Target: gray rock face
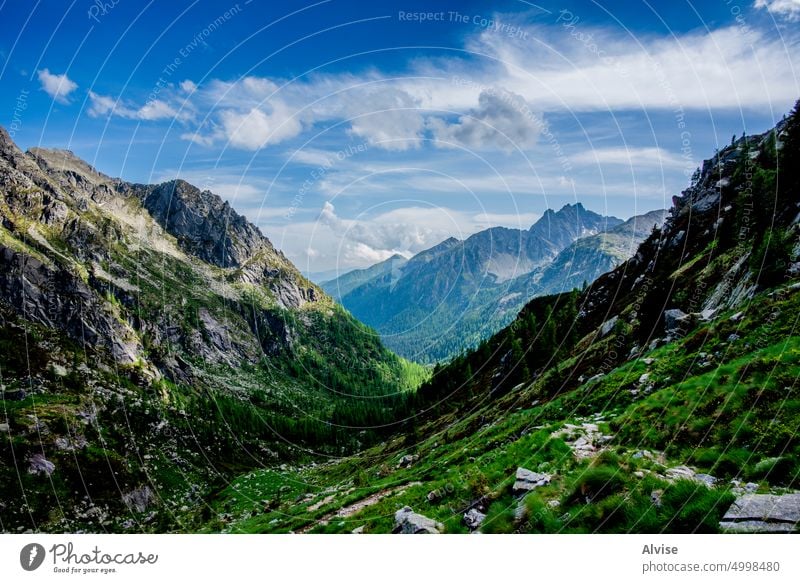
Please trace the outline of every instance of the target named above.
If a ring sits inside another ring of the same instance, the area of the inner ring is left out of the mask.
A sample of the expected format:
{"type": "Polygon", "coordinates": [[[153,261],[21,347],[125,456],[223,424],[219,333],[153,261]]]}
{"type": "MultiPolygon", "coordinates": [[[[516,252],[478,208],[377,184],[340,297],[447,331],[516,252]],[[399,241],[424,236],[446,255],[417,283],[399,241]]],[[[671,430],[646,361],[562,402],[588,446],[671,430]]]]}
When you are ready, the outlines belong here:
{"type": "Polygon", "coordinates": [[[142,349],[134,335],[108,311],[102,302],[84,282],[75,275],[62,268],[50,267],[33,257],[0,245],[0,296],[16,311],[27,319],[49,327],[63,329],[74,341],[108,349],[117,362],[125,364],[134,362],[142,349]]]}
{"type": "Polygon", "coordinates": [[[182,180],[174,180],[159,185],[143,187],[138,185],[133,189],[142,204],[165,230],[176,237],[181,247],[188,253],[220,267],[239,267],[261,249],[273,249],[271,244],[257,228],[236,212],[218,196],[208,191],[203,191],[182,180]]]}
{"type": "Polygon", "coordinates": [[[618,320],[618,316],[615,316],[603,323],[600,330],[601,337],[605,337],[612,331],[618,320]]]}
{"type": "Polygon", "coordinates": [[[758,532],[769,533],[794,532],[800,522],[800,491],[782,495],[760,494],[746,494],[736,499],[723,517],[720,526],[723,530],[734,532],[758,532]]]}
{"type": "Polygon", "coordinates": [[[534,472],[519,466],[516,472],[515,481],[513,488],[514,494],[521,494],[530,492],[539,487],[549,484],[551,480],[551,476],[547,474],[534,472]]]}
{"type": "Polygon", "coordinates": [[[678,309],[669,309],[664,312],[664,324],[665,332],[669,335],[674,335],[689,323],[689,315],[678,309]]]}
{"type": "Polygon", "coordinates": [[[407,506],[396,512],[395,517],[395,527],[392,533],[399,534],[438,534],[443,530],[443,525],[431,519],[416,513],[409,507],[407,506]]]}
{"type": "Polygon", "coordinates": [[[44,455],[36,453],[29,460],[29,464],[28,473],[38,475],[50,476],[55,470],[55,465],[44,457],[44,455]]]}

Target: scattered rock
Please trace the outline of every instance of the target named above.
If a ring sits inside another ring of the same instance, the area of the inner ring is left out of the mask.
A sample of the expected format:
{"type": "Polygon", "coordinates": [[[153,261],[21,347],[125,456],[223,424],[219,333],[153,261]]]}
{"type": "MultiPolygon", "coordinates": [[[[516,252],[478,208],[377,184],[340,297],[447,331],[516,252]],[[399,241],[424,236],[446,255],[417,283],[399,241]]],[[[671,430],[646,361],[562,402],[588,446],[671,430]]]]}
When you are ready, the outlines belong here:
{"type": "Polygon", "coordinates": [[[513,488],[514,494],[528,493],[539,487],[549,484],[551,480],[551,476],[547,474],[534,472],[524,468],[519,467],[516,472],[516,479],[513,488]]]}
{"type": "Polygon", "coordinates": [[[420,456],[407,454],[401,457],[398,463],[398,468],[406,468],[411,467],[411,465],[419,459],[420,456]]]}
{"type": "Polygon", "coordinates": [[[732,333],[727,338],[727,342],[732,343],[739,340],[741,338],[738,334],[732,333]]]}
{"type": "Polygon", "coordinates": [[[474,508],[472,508],[466,512],[463,516],[463,520],[467,527],[472,531],[477,530],[485,519],[487,515],[474,508]]]}
{"type": "Polygon", "coordinates": [[[690,316],[679,309],[670,309],[665,311],[663,315],[665,332],[669,335],[673,335],[681,330],[689,321],[690,316]]]}
{"type": "Polygon", "coordinates": [[[663,490],[655,490],[650,493],[650,498],[653,505],[657,507],[661,507],[662,501],[663,490]]]}
{"type": "Polygon", "coordinates": [[[687,480],[691,480],[699,484],[705,485],[710,488],[715,486],[718,481],[716,477],[708,474],[698,473],[687,466],[677,466],[666,470],[665,475],[666,479],[673,481],[682,479],[687,480]]]}
{"type": "Polygon", "coordinates": [[[760,494],[746,494],[737,498],[728,510],[719,524],[722,529],[731,532],[774,533],[793,532],[800,522],[800,492],[795,492],[782,495],[760,494]]]}
{"type": "Polygon", "coordinates": [[[123,495],[123,502],[131,509],[141,513],[147,510],[154,500],[154,495],[149,486],[145,485],[123,495]]]}
{"type": "Polygon", "coordinates": [[[66,377],[68,373],[66,368],[56,363],[52,363],[50,367],[53,374],[58,377],[66,377]]]}
{"type": "Polygon", "coordinates": [[[694,480],[704,484],[708,487],[711,488],[715,486],[717,482],[717,478],[713,476],[708,474],[699,473],[694,476],[694,480]]]}
{"type": "Polygon", "coordinates": [[[743,317],[744,313],[740,311],[730,316],[729,320],[733,322],[738,322],[743,317]]]}
{"type": "Polygon", "coordinates": [[[0,423],[0,433],[7,433],[10,431],[10,427],[8,423],[0,423]]]}
{"type": "Polygon", "coordinates": [[[574,454],[577,459],[585,459],[593,457],[602,449],[602,446],[612,440],[614,436],[606,435],[602,435],[596,423],[584,423],[581,425],[565,424],[563,428],[551,434],[552,438],[562,437],[572,449],[574,454]]]}
{"type": "Polygon", "coordinates": [[[442,524],[424,516],[416,513],[410,507],[406,506],[395,513],[395,527],[392,533],[399,534],[439,534],[443,528],[442,524]]]}
{"type": "Polygon", "coordinates": [[[28,472],[35,475],[43,474],[50,476],[55,470],[55,465],[44,457],[44,455],[36,453],[30,458],[28,472]]]}
{"type": "Polygon", "coordinates": [[[749,482],[744,485],[744,490],[748,493],[754,493],[758,490],[759,486],[757,483],[756,483],[749,482]]]}
{"type": "Polygon", "coordinates": [[[690,468],[686,466],[678,466],[671,468],[667,469],[665,473],[667,479],[672,480],[684,479],[693,480],[695,477],[695,471],[690,468]]]}
{"type": "Polygon", "coordinates": [[[362,525],[356,528],[351,531],[352,534],[364,534],[364,531],[365,525],[362,525]]]}
{"type": "Polygon", "coordinates": [[[601,337],[605,337],[612,331],[618,320],[618,316],[615,316],[610,319],[604,322],[601,326],[600,333],[601,337]]]}

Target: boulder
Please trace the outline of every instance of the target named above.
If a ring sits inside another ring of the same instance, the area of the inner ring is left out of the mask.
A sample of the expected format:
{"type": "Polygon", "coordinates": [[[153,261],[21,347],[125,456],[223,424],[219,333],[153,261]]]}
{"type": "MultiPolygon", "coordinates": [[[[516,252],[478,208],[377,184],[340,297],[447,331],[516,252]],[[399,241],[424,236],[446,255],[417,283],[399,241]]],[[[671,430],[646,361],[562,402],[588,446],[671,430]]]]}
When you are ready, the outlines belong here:
{"type": "Polygon", "coordinates": [[[601,337],[605,337],[611,332],[618,321],[618,316],[615,316],[610,319],[604,322],[601,326],[600,333],[601,337]]]}
{"type": "Polygon", "coordinates": [[[472,508],[463,515],[463,520],[467,527],[472,531],[477,530],[485,519],[487,515],[474,508],[472,508]]]}
{"type": "Polygon", "coordinates": [[[720,526],[723,530],[731,532],[775,533],[788,532],[794,532],[800,522],[800,491],[781,495],[763,494],[745,494],[736,499],[723,517],[720,526]]]}
{"type": "Polygon", "coordinates": [[[415,513],[410,507],[406,506],[395,513],[395,527],[392,533],[399,534],[439,534],[443,528],[442,524],[422,515],[415,513]]]}
{"type": "Polygon", "coordinates": [[[154,494],[149,486],[145,485],[130,492],[123,495],[123,502],[132,510],[139,512],[144,512],[151,505],[154,500],[154,494]]]}
{"type": "Polygon", "coordinates": [[[7,433],[10,431],[10,427],[8,423],[0,423],[0,433],[7,433]]]}
{"type": "Polygon", "coordinates": [[[405,455],[401,457],[398,463],[398,467],[403,468],[407,468],[411,466],[415,462],[418,460],[418,455],[405,455]]]}
{"type": "Polygon", "coordinates": [[[516,479],[512,489],[515,494],[527,493],[534,490],[539,487],[549,484],[551,480],[551,476],[547,474],[534,472],[524,468],[519,467],[516,472],[516,479]]]}
{"type": "Polygon", "coordinates": [[[50,461],[46,459],[44,455],[36,453],[29,460],[29,464],[28,473],[36,475],[43,474],[49,477],[55,470],[55,465],[50,461]]]}
{"type": "Polygon", "coordinates": [[[663,315],[665,331],[668,335],[673,335],[688,323],[690,318],[688,314],[679,309],[670,309],[665,311],[663,315]]]}

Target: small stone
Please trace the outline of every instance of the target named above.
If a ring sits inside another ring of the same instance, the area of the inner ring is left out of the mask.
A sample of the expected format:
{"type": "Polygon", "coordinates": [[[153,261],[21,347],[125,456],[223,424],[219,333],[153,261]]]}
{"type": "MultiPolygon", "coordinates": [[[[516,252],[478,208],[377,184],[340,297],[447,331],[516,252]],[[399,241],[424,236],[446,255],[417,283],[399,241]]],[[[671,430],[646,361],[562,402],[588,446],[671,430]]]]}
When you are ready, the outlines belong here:
{"type": "Polygon", "coordinates": [[[743,316],[743,312],[737,312],[730,317],[729,320],[733,322],[738,322],[743,316]]]}
{"type": "Polygon", "coordinates": [[[471,530],[477,530],[485,519],[487,515],[474,508],[472,508],[463,515],[463,520],[467,527],[471,530]]]}
{"type": "Polygon", "coordinates": [[[415,462],[420,458],[416,455],[412,455],[408,454],[401,457],[398,463],[398,468],[407,468],[411,466],[415,462]]]}
{"type": "Polygon", "coordinates": [[[654,490],[650,495],[651,502],[657,507],[661,507],[662,501],[663,490],[654,490]]]}
{"type": "Polygon", "coordinates": [[[513,488],[514,494],[526,493],[534,490],[539,487],[549,484],[551,480],[551,476],[549,474],[533,472],[525,468],[519,467],[516,472],[515,481],[513,488]]]}

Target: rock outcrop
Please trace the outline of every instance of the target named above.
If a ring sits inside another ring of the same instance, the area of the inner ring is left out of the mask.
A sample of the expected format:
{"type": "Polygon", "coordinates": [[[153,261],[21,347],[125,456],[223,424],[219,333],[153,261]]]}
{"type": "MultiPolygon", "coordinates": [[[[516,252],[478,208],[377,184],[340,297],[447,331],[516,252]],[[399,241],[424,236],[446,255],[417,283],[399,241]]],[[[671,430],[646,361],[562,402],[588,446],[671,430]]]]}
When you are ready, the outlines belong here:
{"type": "Polygon", "coordinates": [[[443,529],[443,525],[431,519],[416,513],[409,507],[407,506],[396,512],[395,517],[395,527],[392,533],[399,534],[439,534],[443,529]]]}
{"type": "Polygon", "coordinates": [[[723,517],[720,526],[724,531],[748,533],[788,533],[796,531],[800,522],[800,491],[783,495],[765,494],[745,494],[736,499],[723,517]]]}

